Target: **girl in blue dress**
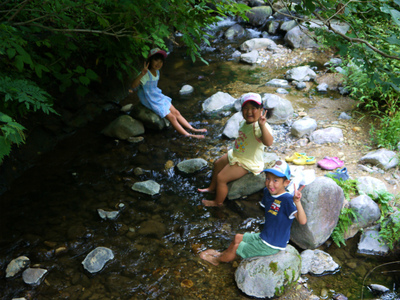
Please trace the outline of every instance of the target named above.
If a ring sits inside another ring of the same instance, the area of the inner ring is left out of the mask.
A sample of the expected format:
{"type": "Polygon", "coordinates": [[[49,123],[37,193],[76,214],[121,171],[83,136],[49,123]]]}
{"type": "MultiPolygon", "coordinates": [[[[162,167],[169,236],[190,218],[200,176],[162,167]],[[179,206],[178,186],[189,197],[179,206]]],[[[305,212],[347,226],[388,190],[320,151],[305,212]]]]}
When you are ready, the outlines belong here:
{"type": "Polygon", "coordinates": [[[144,64],[144,68],[132,84],[132,89],[138,88],[138,95],[141,103],[162,118],[166,118],[179,133],[187,137],[199,138],[200,139],[204,138],[204,135],[188,133],[185,129],[186,128],[194,132],[202,133],[208,131],[205,129],[197,129],[191,126],[189,123],[171,103],[171,98],[162,94],[162,91],[157,86],[160,75],[159,71],[162,67],[165,59],[167,57],[167,53],[159,48],[155,48],[150,51],[148,58],[144,64]]]}

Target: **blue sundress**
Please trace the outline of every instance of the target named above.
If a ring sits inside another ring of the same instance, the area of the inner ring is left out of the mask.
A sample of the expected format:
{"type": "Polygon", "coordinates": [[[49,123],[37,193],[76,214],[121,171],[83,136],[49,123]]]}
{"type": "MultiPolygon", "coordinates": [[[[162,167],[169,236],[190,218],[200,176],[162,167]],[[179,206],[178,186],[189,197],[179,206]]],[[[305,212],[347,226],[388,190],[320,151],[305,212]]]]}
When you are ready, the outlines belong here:
{"type": "Polygon", "coordinates": [[[138,95],[140,100],[143,105],[150,109],[154,112],[159,116],[163,118],[170,113],[170,108],[172,99],[170,97],[166,96],[162,93],[161,89],[157,87],[159,78],[159,72],[157,69],[157,75],[158,76],[154,77],[149,70],[147,75],[149,79],[144,85],[141,83],[138,88],[138,95]]]}

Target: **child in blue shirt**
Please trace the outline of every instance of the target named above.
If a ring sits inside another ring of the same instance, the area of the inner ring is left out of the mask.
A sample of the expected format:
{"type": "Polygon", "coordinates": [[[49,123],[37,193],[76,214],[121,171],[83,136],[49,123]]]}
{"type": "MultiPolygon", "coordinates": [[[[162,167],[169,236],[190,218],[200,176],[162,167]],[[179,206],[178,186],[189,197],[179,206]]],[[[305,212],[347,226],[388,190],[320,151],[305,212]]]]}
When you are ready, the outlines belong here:
{"type": "Polygon", "coordinates": [[[234,260],[237,255],[246,258],[257,256],[264,256],[276,254],[281,250],[285,250],[286,246],[289,241],[292,222],[296,218],[301,225],[306,224],[307,218],[300,201],[301,197],[301,192],[294,188],[294,196],[284,190],[290,182],[290,169],[287,163],[282,160],[278,160],[272,168],[264,170],[266,174],[266,186],[261,204],[265,209],[265,223],[261,233],[253,233],[237,234],[231,244],[225,251],[221,252],[212,249],[208,249],[200,253],[200,257],[214,265],[218,265],[221,262],[229,262],[234,260]]]}
{"type": "Polygon", "coordinates": [[[160,73],[159,71],[162,67],[167,54],[165,51],[158,48],[155,48],[150,51],[148,58],[144,64],[144,68],[132,83],[132,88],[130,92],[134,89],[138,88],[138,95],[141,103],[162,118],[166,118],[179,133],[187,137],[191,137],[201,139],[205,138],[203,134],[191,134],[186,131],[185,128],[198,133],[204,133],[208,131],[205,129],[197,129],[190,125],[189,123],[171,103],[172,99],[162,93],[161,89],[157,86],[159,81],[160,73]]]}

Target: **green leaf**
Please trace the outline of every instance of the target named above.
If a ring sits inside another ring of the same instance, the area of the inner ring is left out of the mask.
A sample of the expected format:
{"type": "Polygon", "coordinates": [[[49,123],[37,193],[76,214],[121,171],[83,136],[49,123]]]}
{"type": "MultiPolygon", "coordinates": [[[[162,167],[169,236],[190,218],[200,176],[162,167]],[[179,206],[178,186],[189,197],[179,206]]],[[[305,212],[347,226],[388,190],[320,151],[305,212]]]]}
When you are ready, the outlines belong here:
{"type": "Polygon", "coordinates": [[[90,79],[88,77],[84,76],[79,76],[79,80],[82,84],[86,86],[90,84],[90,79]]]}
{"type": "Polygon", "coordinates": [[[81,66],[77,66],[75,70],[73,71],[79,74],[81,74],[85,73],[85,68],[84,68],[81,66]]]}
{"type": "Polygon", "coordinates": [[[92,70],[91,69],[87,69],[86,71],[86,75],[89,79],[93,80],[97,80],[98,79],[98,75],[92,70]]]}

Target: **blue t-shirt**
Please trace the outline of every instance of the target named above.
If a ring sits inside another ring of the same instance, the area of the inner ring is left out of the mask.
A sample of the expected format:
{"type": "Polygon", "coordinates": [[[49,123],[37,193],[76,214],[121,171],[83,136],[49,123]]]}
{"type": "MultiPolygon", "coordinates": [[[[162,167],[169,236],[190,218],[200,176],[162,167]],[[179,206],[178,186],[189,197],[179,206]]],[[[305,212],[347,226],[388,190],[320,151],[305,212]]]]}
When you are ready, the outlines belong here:
{"type": "Polygon", "coordinates": [[[292,223],[295,217],[295,213],[297,212],[297,208],[293,201],[293,196],[286,192],[280,195],[276,196],[271,195],[267,188],[264,188],[264,195],[261,204],[265,209],[265,223],[260,236],[263,241],[269,246],[276,249],[285,250],[287,244],[290,238],[290,231],[292,223]]]}

